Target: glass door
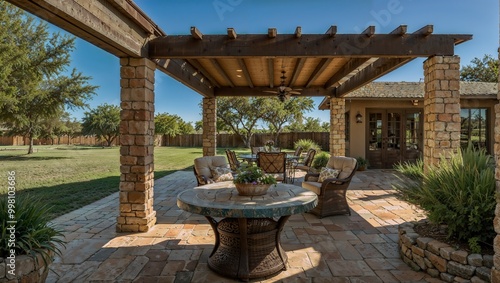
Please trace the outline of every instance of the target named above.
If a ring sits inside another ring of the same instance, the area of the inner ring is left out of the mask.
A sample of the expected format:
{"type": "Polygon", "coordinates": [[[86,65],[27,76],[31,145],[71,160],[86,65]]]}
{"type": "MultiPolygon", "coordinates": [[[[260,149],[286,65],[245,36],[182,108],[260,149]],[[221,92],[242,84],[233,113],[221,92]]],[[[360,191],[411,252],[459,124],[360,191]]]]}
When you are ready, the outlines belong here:
{"type": "Polygon", "coordinates": [[[368,110],[367,139],[367,158],[371,168],[383,169],[392,168],[395,164],[405,161],[415,161],[421,156],[422,144],[423,143],[421,123],[421,110],[409,110],[399,109],[375,110],[368,110]]]}

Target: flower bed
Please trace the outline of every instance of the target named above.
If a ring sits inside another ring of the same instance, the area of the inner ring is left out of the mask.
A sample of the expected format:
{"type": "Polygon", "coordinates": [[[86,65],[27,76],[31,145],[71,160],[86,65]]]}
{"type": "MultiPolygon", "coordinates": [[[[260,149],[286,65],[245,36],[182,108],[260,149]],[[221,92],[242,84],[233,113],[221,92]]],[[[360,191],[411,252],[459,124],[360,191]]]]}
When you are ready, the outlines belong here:
{"type": "Polygon", "coordinates": [[[399,239],[398,243],[401,257],[405,263],[409,265],[413,270],[425,272],[433,277],[438,278],[446,282],[491,282],[491,269],[493,266],[493,255],[472,254],[466,251],[457,249],[447,244],[429,237],[422,237],[414,231],[415,223],[406,223],[399,226],[399,239]]]}

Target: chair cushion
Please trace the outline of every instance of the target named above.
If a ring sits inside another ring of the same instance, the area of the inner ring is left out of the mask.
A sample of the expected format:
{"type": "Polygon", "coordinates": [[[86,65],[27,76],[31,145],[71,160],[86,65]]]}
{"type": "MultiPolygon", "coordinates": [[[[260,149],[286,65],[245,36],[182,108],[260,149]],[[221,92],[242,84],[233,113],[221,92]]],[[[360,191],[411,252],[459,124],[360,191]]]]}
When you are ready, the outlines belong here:
{"type": "Polygon", "coordinates": [[[210,166],[212,177],[215,182],[228,181],[233,180],[233,175],[231,169],[226,167],[227,166],[222,167],[210,166]]]}
{"type": "Polygon", "coordinates": [[[346,178],[351,175],[356,165],[356,159],[351,157],[337,156],[331,156],[329,160],[326,167],[336,169],[340,171],[340,172],[337,178],[342,179],[346,178]]]}
{"type": "Polygon", "coordinates": [[[211,167],[228,167],[227,161],[225,156],[203,156],[205,157],[196,158],[194,161],[194,166],[196,170],[199,175],[203,175],[207,177],[212,178],[212,174],[210,168],[211,167]]]}
{"type": "Polygon", "coordinates": [[[315,193],[320,196],[321,188],[322,183],[309,181],[304,181],[306,182],[302,182],[302,188],[306,189],[315,193]]]}
{"type": "Polygon", "coordinates": [[[339,176],[340,171],[338,170],[325,167],[322,167],[320,173],[318,180],[318,182],[322,182],[326,179],[333,178],[337,178],[338,174],[339,176]]]}

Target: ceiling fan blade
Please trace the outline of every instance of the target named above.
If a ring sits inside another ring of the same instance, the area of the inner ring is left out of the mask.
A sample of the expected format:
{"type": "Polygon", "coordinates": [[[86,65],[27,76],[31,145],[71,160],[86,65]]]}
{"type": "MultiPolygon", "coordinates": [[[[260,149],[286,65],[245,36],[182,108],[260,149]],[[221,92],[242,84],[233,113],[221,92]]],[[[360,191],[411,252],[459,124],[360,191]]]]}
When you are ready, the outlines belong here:
{"type": "Polygon", "coordinates": [[[301,93],[297,91],[290,91],[289,93],[291,94],[300,95],[301,93]]]}
{"type": "Polygon", "coordinates": [[[262,92],[269,93],[277,94],[280,92],[276,91],[264,91],[262,92]]]}

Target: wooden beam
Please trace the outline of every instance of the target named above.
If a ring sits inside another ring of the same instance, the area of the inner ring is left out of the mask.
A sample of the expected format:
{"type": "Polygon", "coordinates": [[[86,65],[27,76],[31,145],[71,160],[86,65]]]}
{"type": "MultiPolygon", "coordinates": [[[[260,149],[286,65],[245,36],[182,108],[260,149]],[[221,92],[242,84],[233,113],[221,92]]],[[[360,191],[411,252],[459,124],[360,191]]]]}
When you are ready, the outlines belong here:
{"type": "Polygon", "coordinates": [[[326,32],[326,34],[327,34],[331,37],[335,37],[335,36],[337,33],[337,26],[332,25],[326,32]]]}
{"type": "Polygon", "coordinates": [[[244,59],[238,58],[238,62],[240,67],[241,68],[244,75],[250,88],[253,88],[254,86],[254,84],[253,83],[247,67],[245,61],[244,63],[244,59]]]}
{"type": "Polygon", "coordinates": [[[372,37],[375,33],[375,26],[370,26],[368,27],[361,33],[367,36],[368,37],[372,37]]]}
{"type": "Polygon", "coordinates": [[[214,97],[214,87],[211,87],[209,84],[201,82],[198,77],[193,77],[192,74],[196,69],[185,61],[178,59],[158,59],[153,61],[155,61],[157,65],[159,70],[172,77],[190,88],[205,97],[214,97]]]}
{"type": "Polygon", "coordinates": [[[270,58],[267,59],[268,65],[268,72],[269,78],[268,76],[269,82],[269,86],[270,88],[274,88],[274,59],[270,58]]]}
{"type": "Polygon", "coordinates": [[[344,97],[348,93],[357,89],[384,75],[414,59],[415,58],[381,58],[369,66],[365,68],[352,77],[338,87],[334,89],[335,97],[344,97]]]}
{"type": "Polygon", "coordinates": [[[455,42],[461,42],[472,39],[472,35],[429,35],[425,38],[420,34],[409,34],[404,37],[396,37],[391,34],[381,34],[371,37],[361,34],[337,34],[333,39],[322,35],[309,35],[303,34],[299,39],[292,35],[279,35],[271,41],[266,36],[242,34],[238,36],[238,40],[227,40],[227,35],[204,35],[204,40],[193,41],[191,36],[170,36],[153,39],[149,43],[149,57],[154,58],[214,58],[287,57],[295,58],[300,57],[308,58],[327,57],[333,58],[350,56],[357,57],[403,57],[407,56],[418,57],[427,57],[435,55],[449,56],[454,55],[455,42]]]}
{"type": "Polygon", "coordinates": [[[427,25],[414,32],[413,34],[418,34],[422,35],[427,36],[431,35],[433,32],[433,25],[427,25]]]}
{"type": "Polygon", "coordinates": [[[214,77],[210,75],[210,73],[195,59],[188,59],[187,62],[192,65],[195,69],[199,70],[202,75],[215,87],[220,87],[220,85],[214,77]]]}
{"type": "Polygon", "coordinates": [[[147,57],[147,48],[144,43],[150,39],[151,32],[156,36],[165,35],[150,19],[145,17],[138,7],[132,3],[116,3],[116,0],[104,1],[97,1],[90,6],[85,0],[67,0],[63,1],[51,0],[7,0],[12,4],[30,13],[55,25],[80,38],[118,57],[147,57]]]}
{"type": "Polygon", "coordinates": [[[407,25],[401,25],[395,29],[391,32],[389,33],[391,34],[400,35],[402,36],[406,34],[407,32],[407,25]]]}
{"type": "Polygon", "coordinates": [[[323,58],[312,73],[308,81],[305,86],[307,88],[311,86],[318,77],[332,61],[334,59],[332,58],[323,58]]]}
{"type": "Polygon", "coordinates": [[[338,84],[338,82],[357,69],[367,61],[370,59],[368,58],[354,58],[350,60],[345,64],[345,65],[326,82],[324,86],[327,89],[334,86],[338,84]]]}
{"type": "Polygon", "coordinates": [[[306,60],[307,59],[302,58],[298,58],[294,68],[290,82],[290,84],[288,84],[292,86],[296,84],[295,83],[303,67],[306,60]]]}
{"type": "Polygon", "coordinates": [[[302,31],[300,26],[297,26],[295,32],[295,36],[296,38],[300,38],[302,35],[302,31]]]}
{"type": "MultiPolygon", "coordinates": [[[[263,91],[273,91],[277,90],[273,88],[261,87],[256,87],[252,88],[246,87],[236,87],[232,88],[228,87],[221,87],[223,88],[218,88],[214,90],[214,94],[216,97],[225,96],[251,97],[260,96],[265,96],[272,97],[277,96],[277,94],[265,92],[263,91]]],[[[299,95],[292,95],[299,97],[310,97],[314,96],[315,97],[328,96],[332,94],[332,92],[320,87],[314,87],[310,88],[307,88],[300,91],[302,93],[299,95]]]]}
{"type": "Polygon", "coordinates": [[[194,26],[193,25],[190,29],[190,34],[191,32],[192,37],[198,40],[202,40],[203,38],[203,34],[194,26]]]}
{"type": "Polygon", "coordinates": [[[276,38],[277,34],[277,29],[275,28],[269,28],[268,31],[268,37],[271,38],[276,38]]]}
{"type": "Polygon", "coordinates": [[[237,38],[237,34],[234,28],[227,28],[227,34],[230,39],[235,39],[237,38]]]}
{"type": "Polygon", "coordinates": [[[230,86],[232,87],[236,86],[234,84],[227,74],[223,69],[219,63],[218,63],[217,59],[210,59],[210,61],[220,75],[223,76],[223,77],[230,86]]]}

